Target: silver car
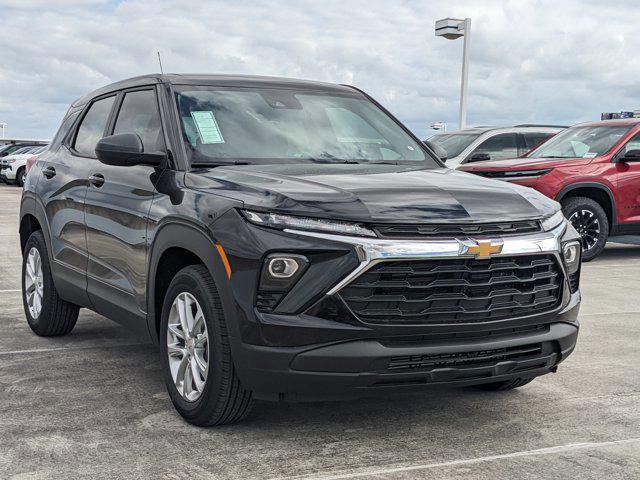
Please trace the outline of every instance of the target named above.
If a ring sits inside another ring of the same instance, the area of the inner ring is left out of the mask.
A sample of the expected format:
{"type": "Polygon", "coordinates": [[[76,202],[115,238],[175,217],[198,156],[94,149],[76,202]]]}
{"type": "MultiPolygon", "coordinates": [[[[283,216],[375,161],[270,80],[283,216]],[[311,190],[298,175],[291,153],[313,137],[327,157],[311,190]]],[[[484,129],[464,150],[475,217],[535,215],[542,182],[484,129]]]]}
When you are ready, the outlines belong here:
{"type": "Polygon", "coordinates": [[[566,127],[550,125],[527,125],[507,127],[491,127],[485,126],[470,128],[449,133],[440,133],[429,138],[425,143],[451,168],[456,168],[460,165],[470,162],[515,158],[523,155],[527,152],[543,143],[566,127]]]}

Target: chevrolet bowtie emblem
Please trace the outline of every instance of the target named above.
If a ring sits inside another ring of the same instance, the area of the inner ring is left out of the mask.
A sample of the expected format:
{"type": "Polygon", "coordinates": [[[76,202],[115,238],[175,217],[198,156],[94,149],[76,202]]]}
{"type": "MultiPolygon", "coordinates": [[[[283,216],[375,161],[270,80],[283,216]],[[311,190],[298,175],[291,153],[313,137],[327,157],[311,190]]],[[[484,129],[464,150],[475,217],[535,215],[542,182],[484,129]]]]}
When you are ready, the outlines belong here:
{"type": "Polygon", "coordinates": [[[502,251],[503,243],[499,242],[494,243],[489,240],[483,240],[477,241],[470,240],[472,241],[462,241],[461,243],[460,254],[465,255],[465,254],[474,255],[476,259],[488,259],[493,255],[498,254],[502,251]]]}

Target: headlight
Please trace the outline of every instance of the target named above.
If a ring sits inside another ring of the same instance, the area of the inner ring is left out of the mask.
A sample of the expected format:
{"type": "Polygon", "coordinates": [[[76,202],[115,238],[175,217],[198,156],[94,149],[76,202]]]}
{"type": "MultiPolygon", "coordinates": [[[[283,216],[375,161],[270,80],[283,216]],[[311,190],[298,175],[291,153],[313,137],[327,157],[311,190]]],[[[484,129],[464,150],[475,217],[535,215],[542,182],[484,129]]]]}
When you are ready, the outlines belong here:
{"type": "Polygon", "coordinates": [[[581,258],[581,243],[578,241],[571,241],[566,243],[562,247],[562,256],[569,275],[573,275],[579,270],[581,258]]]}
{"type": "Polygon", "coordinates": [[[376,237],[376,235],[372,230],[361,224],[348,222],[287,215],[272,213],[267,213],[244,210],[240,211],[246,219],[252,223],[264,226],[282,229],[286,228],[304,230],[319,231],[338,234],[376,237]]]}
{"type": "Polygon", "coordinates": [[[548,231],[552,230],[558,226],[566,220],[561,210],[559,210],[554,214],[547,218],[543,219],[541,223],[543,231],[548,231]]]}
{"type": "Polygon", "coordinates": [[[7,164],[11,164],[17,161],[15,160],[17,159],[8,159],[10,160],[6,160],[6,162],[7,164]]]}

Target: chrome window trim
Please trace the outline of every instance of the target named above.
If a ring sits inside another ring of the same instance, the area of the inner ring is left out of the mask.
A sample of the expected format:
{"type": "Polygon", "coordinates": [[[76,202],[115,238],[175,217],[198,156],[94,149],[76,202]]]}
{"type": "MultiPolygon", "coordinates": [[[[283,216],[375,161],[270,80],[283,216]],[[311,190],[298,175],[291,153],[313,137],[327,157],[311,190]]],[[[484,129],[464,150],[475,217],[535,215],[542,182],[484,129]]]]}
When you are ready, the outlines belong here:
{"type": "Polygon", "coordinates": [[[475,255],[466,253],[465,241],[474,240],[490,240],[494,243],[499,243],[503,245],[501,252],[491,257],[505,257],[518,255],[551,253],[559,255],[561,247],[561,239],[567,227],[566,220],[550,231],[511,236],[469,237],[444,238],[428,240],[399,240],[348,236],[290,229],[283,231],[293,234],[350,244],[356,249],[360,263],[354,270],[329,290],[326,295],[333,295],[354,279],[376,264],[387,260],[415,260],[439,258],[474,258],[475,255]]]}

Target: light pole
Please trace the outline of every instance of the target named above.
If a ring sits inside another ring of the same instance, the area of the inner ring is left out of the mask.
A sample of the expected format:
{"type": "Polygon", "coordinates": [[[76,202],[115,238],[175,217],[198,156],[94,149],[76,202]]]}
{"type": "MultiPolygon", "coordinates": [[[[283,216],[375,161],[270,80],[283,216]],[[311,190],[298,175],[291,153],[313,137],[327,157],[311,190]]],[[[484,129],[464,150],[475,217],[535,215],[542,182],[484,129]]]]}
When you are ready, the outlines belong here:
{"type": "Polygon", "coordinates": [[[0,127],[2,130],[2,137],[0,138],[4,139],[5,137],[5,130],[7,126],[7,123],[3,122],[0,122],[0,127]]]}
{"type": "Polygon", "coordinates": [[[469,51],[471,18],[461,19],[446,18],[435,22],[435,35],[443,37],[450,40],[456,39],[460,37],[464,37],[463,52],[463,58],[459,115],[459,128],[463,130],[466,126],[466,106],[467,100],[468,78],[469,51]]]}

